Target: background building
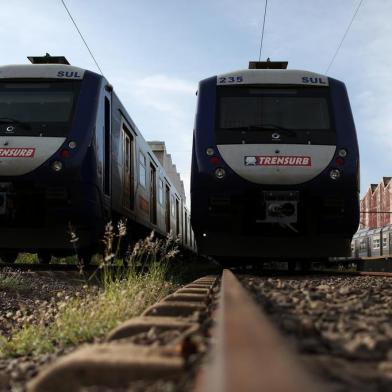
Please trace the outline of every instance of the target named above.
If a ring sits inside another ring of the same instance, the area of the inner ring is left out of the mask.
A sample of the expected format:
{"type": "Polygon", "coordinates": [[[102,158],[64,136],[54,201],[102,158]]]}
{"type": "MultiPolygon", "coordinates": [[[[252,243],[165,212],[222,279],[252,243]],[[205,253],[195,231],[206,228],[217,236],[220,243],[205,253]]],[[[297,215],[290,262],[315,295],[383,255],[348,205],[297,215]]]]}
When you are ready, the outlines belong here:
{"type": "Polygon", "coordinates": [[[391,190],[392,184],[391,177],[383,177],[382,181],[378,184],[371,184],[363,198],[361,199],[360,206],[361,213],[360,220],[360,229],[365,228],[378,228],[392,223],[392,214],[387,212],[391,211],[391,200],[392,194],[391,190]]]}

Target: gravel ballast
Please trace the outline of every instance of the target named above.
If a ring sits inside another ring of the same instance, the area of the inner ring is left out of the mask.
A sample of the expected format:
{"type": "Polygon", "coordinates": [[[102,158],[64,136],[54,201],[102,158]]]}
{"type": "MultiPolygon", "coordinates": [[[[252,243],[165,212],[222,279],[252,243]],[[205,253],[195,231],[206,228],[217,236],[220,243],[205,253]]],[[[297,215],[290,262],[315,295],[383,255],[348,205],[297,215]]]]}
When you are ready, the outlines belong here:
{"type": "Polygon", "coordinates": [[[272,320],[288,338],[288,340],[301,355],[306,366],[324,380],[332,391],[392,391],[392,278],[380,277],[325,276],[321,277],[282,278],[242,276],[241,280],[272,320]]]}
{"type": "MultiPolygon", "coordinates": [[[[45,272],[30,272],[4,269],[0,271],[2,281],[7,283],[0,288],[0,334],[2,338],[9,338],[12,333],[20,329],[26,324],[47,325],[54,319],[59,305],[70,297],[83,295],[86,283],[77,273],[45,272]]],[[[52,361],[59,356],[71,350],[58,349],[55,353],[33,356],[21,356],[14,358],[0,358],[0,391],[23,391],[26,381],[37,374],[38,369],[52,361]]]]}

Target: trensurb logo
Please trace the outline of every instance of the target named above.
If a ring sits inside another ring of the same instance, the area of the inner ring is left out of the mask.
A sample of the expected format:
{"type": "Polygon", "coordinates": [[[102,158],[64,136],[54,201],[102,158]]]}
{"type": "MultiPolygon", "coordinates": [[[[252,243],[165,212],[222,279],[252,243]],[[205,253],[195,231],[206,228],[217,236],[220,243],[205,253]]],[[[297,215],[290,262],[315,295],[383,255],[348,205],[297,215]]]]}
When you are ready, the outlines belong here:
{"type": "Polygon", "coordinates": [[[257,158],[254,156],[249,156],[245,157],[245,165],[248,166],[256,166],[257,162],[257,158]]]}
{"type": "Polygon", "coordinates": [[[0,158],[8,158],[6,157],[13,158],[33,158],[35,153],[35,148],[0,148],[0,158]]]}
{"type": "Polygon", "coordinates": [[[245,166],[287,166],[285,167],[292,166],[303,166],[312,167],[311,157],[307,156],[245,156],[245,166]]]}

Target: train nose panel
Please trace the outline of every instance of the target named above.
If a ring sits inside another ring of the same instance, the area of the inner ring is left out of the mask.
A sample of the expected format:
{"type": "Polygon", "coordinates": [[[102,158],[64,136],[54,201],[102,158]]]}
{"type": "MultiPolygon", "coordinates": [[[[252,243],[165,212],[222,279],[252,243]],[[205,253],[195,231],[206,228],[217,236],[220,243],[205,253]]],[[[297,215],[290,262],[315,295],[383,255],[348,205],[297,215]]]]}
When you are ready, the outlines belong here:
{"type": "Polygon", "coordinates": [[[16,176],[25,174],[32,171],[38,167],[48,159],[52,155],[56,152],[65,141],[65,137],[23,137],[15,136],[11,137],[3,136],[0,139],[0,176],[16,176]]]}
{"type": "Polygon", "coordinates": [[[325,145],[267,144],[237,144],[233,145],[217,145],[218,150],[224,160],[233,171],[243,178],[254,183],[269,185],[277,184],[281,185],[285,184],[290,185],[300,184],[312,179],[322,172],[328,165],[331,161],[336,151],[336,146],[332,145],[325,145]]]}

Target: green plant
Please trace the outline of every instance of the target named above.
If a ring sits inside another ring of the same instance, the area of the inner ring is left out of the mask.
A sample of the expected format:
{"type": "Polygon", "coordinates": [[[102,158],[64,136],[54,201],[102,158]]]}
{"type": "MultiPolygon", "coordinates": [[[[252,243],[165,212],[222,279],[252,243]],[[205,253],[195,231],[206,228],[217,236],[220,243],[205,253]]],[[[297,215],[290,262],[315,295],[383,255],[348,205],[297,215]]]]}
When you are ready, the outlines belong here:
{"type": "MultiPolygon", "coordinates": [[[[114,274],[108,264],[117,261],[110,255],[116,255],[117,251],[112,252],[108,251],[101,261],[100,286],[85,285],[84,294],[68,298],[62,298],[58,305],[58,310],[55,319],[46,324],[44,313],[41,318],[42,322],[38,325],[25,324],[22,329],[13,332],[12,336],[7,341],[0,341],[0,356],[13,356],[42,353],[52,351],[57,347],[63,347],[89,341],[103,336],[122,321],[140,314],[145,309],[165,296],[176,288],[173,282],[167,279],[168,262],[178,253],[178,240],[169,235],[165,240],[155,238],[153,232],[149,237],[138,242],[133,249],[129,249],[127,257],[128,268],[114,274]]],[[[112,250],[114,242],[110,243],[112,250]]]]}
{"type": "Polygon", "coordinates": [[[0,272],[0,291],[26,292],[31,291],[31,285],[29,281],[25,280],[23,274],[19,271],[10,269],[6,269],[0,272]]]}

